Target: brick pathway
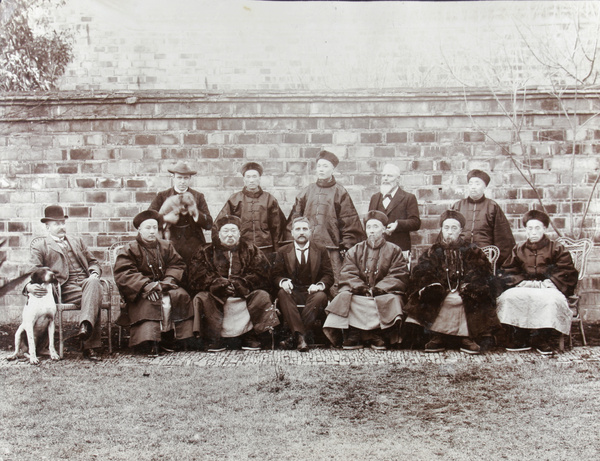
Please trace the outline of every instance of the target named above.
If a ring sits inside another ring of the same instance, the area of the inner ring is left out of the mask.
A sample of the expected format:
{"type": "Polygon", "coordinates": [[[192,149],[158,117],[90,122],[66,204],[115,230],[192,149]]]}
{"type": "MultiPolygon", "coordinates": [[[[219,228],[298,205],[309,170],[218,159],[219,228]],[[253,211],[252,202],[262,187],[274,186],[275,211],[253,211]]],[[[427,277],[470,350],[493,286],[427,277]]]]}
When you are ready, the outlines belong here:
{"type": "MultiPolygon", "coordinates": [[[[331,349],[312,349],[306,353],[279,350],[250,352],[246,351],[227,351],[219,353],[209,353],[196,351],[186,352],[176,352],[153,358],[116,352],[111,356],[104,355],[98,366],[122,365],[131,366],[187,366],[210,367],[235,367],[249,365],[271,365],[275,364],[312,366],[317,365],[375,365],[392,364],[405,365],[429,363],[437,364],[470,363],[490,364],[497,363],[509,363],[516,364],[542,362],[554,363],[560,365],[582,364],[600,368],[600,347],[578,347],[561,353],[557,353],[551,356],[543,356],[533,351],[513,353],[500,350],[478,355],[468,355],[455,350],[431,354],[416,350],[376,351],[369,349],[350,351],[331,349]]],[[[15,366],[28,366],[28,362],[10,362],[5,359],[10,355],[10,351],[0,351],[0,368],[15,366]]],[[[80,355],[70,354],[65,356],[65,361],[76,362],[83,360],[80,355]]],[[[49,358],[43,356],[41,363],[49,362],[49,358]]]]}

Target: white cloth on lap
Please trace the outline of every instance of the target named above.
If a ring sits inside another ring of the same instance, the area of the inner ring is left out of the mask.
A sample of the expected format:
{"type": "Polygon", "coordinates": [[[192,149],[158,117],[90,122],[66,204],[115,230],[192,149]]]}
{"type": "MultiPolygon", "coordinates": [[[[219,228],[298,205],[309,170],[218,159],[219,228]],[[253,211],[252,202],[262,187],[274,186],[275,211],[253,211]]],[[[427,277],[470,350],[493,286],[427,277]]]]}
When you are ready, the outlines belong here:
{"type": "Polygon", "coordinates": [[[497,314],[501,323],[515,326],[520,328],[535,329],[552,328],[564,334],[570,334],[572,314],[565,296],[556,288],[543,286],[543,288],[519,287],[508,289],[497,299],[497,314]]]}

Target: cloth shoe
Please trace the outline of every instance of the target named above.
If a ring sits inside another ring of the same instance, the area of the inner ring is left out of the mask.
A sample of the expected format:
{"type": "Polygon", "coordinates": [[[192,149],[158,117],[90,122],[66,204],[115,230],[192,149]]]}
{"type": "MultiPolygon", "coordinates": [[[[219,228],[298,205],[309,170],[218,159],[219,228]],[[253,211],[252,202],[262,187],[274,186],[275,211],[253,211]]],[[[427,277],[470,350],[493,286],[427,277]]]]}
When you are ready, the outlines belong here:
{"type": "Polygon", "coordinates": [[[543,355],[551,355],[553,354],[553,350],[548,341],[543,335],[539,335],[535,342],[535,348],[537,352],[543,355]]]}
{"type": "Polygon", "coordinates": [[[439,334],[434,334],[432,338],[425,346],[425,352],[432,353],[442,352],[446,350],[443,337],[439,334]]]}
{"type": "Polygon", "coordinates": [[[345,350],[355,350],[363,348],[360,338],[360,333],[357,329],[350,327],[348,331],[344,336],[346,336],[342,344],[342,348],[345,350]]]}
{"type": "Polygon", "coordinates": [[[387,349],[386,344],[383,338],[379,335],[374,335],[372,339],[371,340],[371,348],[375,350],[385,350],[387,349]]]}
{"type": "Polygon", "coordinates": [[[524,342],[513,339],[509,343],[506,348],[507,351],[514,352],[518,352],[531,350],[531,346],[524,342]]]}
{"type": "Polygon", "coordinates": [[[84,349],[83,354],[83,358],[94,362],[97,362],[102,360],[100,356],[96,354],[95,350],[90,348],[91,349],[84,349]]]}
{"type": "Polygon", "coordinates": [[[261,349],[261,344],[257,337],[255,333],[251,331],[244,336],[242,343],[242,350],[251,351],[257,351],[261,349]]]}
{"type": "Polygon", "coordinates": [[[481,349],[479,345],[471,339],[467,337],[465,337],[461,339],[460,346],[460,351],[465,353],[474,355],[475,354],[479,354],[481,349]]]}
{"type": "Polygon", "coordinates": [[[210,342],[207,349],[207,352],[215,353],[225,351],[226,349],[221,338],[219,338],[210,342]]]}

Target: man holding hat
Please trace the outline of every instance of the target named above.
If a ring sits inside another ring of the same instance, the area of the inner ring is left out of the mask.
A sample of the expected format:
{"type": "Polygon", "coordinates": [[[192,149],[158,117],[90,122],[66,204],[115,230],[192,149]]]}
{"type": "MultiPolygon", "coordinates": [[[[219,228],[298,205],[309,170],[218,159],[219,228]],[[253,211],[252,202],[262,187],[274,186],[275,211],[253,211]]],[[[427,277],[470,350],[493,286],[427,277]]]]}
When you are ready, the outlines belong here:
{"type": "Polygon", "coordinates": [[[308,217],[314,223],[313,241],[327,248],[329,252],[335,279],[334,294],[337,290],[337,284],[344,254],[357,243],[365,239],[365,234],[355,207],[350,196],[344,187],[338,183],[333,175],[335,169],[339,163],[339,159],[333,153],[323,150],[318,154],[316,167],[317,181],[304,189],[297,197],[289,217],[287,231],[291,234],[291,227],[295,218],[302,216],[308,217]]]}
{"type": "Polygon", "coordinates": [[[370,211],[365,219],[367,240],[354,245],[346,255],[340,275],[339,293],[325,310],[329,314],[322,329],[334,346],[339,345],[343,336],[342,348],[347,349],[358,349],[363,347],[363,340],[369,340],[372,348],[378,350],[385,350],[387,346],[397,344],[400,340],[400,331],[402,315],[403,297],[409,281],[409,274],[407,261],[403,256],[401,248],[385,239],[384,232],[389,222],[385,214],[379,211],[370,211]]]}
{"type": "Polygon", "coordinates": [[[118,254],[114,266],[114,276],[116,284],[127,305],[130,322],[130,347],[147,344],[150,356],[157,356],[159,352],[159,342],[163,339],[165,350],[172,345],[172,340],[182,340],[193,336],[193,308],[188,293],[179,286],[185,268],[185,264],[171,242],[158,238],[162,223],[162,216],[154,210],[146,210],[136,215],[133,220],[133,225],[139,231],[136,240],[127,244],[118,254]]]}
{"type": "Polygon", "coordinates": [[[174,222],[170,227],[170,239],[176,250],[182,257],[187,264],[191,257],[200,246],[206,242],[203,230],[211,230],[213,221],[203,194],[190,188],[191,177],[197,173],[189,167],[187,163],[180,161],[167,170],[172,174],[172,188],[159,192],[148,209],[160,212],[166,200],[177,195],[181,196],[190,197],[193,202],[192,206],[182,207],[174,218],[174,222]]]}
{"type": "Polygon", "coordinates": [[[218,236],[213,242],[200,248],[192,258],[188,267],[186,286],[191,295],[195,295],[193,303],[196,314],[197,326],[193,329],[200,331],[203,337],[208,343],[208,352],[219,352],[225,350],[226,344],[224,338],[241,338],[243,350],[259,350],[261,346],[259,335],[272,330],[279,322],[267,291],[270,289],[270,269],[268,260],[257,246],[240,238],[241,221],[237,216],[225,215],[216,221],[218,236]]]}
{"type": "Polygon", "coordinates": [[[465,242],[461,237],[466,222],[463,215],[453,210],[447,210],[440,217],[441,232],[437,242],[422,255],[413,271],[408,291],[409,300],[405,310],[410,317],[418,322],[433,334],[430,340],[425,347],[426,352],[444,352],[449,339],[453,338],[458,342],[461,351],[470,354],[478,354],[481,348],[475,341],[491,334],[500,325],[495,311],[496,285],[491,265],[485,254],[474,244],[465,242]]]}
{"type": "MultiPolygon", "coordinates": [[[[285,229],[285,218],[276,198],[271,194],[262,190],[260,183],[263,169],[260,164],[253,162],[247,162],[241,169],[244,182],[244,188],[230,197],[215,220],[227,215],[238,216],[241,221],[241,238],[256,245],[268,256],[277,250],[285,229]]],[[[213,241],[218,235],[218,230],[213,228],[213,241]]]]}
{"type": "Polygon", "coordinates": [[[490,176],[482,170],[474,169],[467,174],[469,196],[455,203],[451,208],[463,214],[466,221],[463,231],[463,237],[466,243],[473,243],[482,248],[489,245],[496,245],[500,251],[498,266],[502,264],[510,254],[515,243],[509,222],[499,205],[494,201],[485,197],[484,192],[490,182],[490,176]]]}
{"type": "MultiPolygon", "coordinates": [[[[68,218],[60,205],[53,205],[45,208],[41,222],[45,224],[48,234],[46,238],[37,242],[31,249],[31,263],[33,268],[48,267],[54,272],[61,287],[61,302],[79,305],[81,310],[79,317],[80,324],[78,336],[82,341],[83,356],[88,359],[94,361],[100,360],[94,349],[101,346],[100,306],[102,301],[101,270],[99,263],[80,237],[66,236],[66,222],[68,218]]],[[[25,291],[39,297],[45,296],[46,292],[42,285],[29,283],[25,286],[25,291]]]]}

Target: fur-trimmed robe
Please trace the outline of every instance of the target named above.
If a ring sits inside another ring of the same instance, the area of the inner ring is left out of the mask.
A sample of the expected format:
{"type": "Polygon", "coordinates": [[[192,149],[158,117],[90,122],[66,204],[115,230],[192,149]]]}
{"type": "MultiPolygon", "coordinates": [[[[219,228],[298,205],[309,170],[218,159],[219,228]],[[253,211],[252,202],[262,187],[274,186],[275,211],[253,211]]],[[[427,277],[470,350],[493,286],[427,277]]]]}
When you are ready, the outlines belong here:
{"type": "Polygon", "coordinates": [[[211,293],[211,285],[219,279],[227,279],[241,287],[246,293],[235,293],[233,297],[240,297],[246,299],[247,307],[255,332],[260,334],[278,325],[279,321],[271,303],[268,293],[270,289],[270,268],[268,260],[261,250],[256,245],[241,240],[236,248],[232,250],[231,265],[230,269],[230,251],[222,245],[218,239],[214,242],[206,245],[197,250],[189,263],[186,280],[184,285],[193,297],[194,308],[197,315],[195,320],[203,324],[194,324],[194,331],[199,330],[206,337],[213,339],[219,337],[223,320],[223,307],[228,296],[211,293]]]}
{"type": "Polygon", "coordinates": [[[420,257],[418,263],[413,271],[409,286],[409,299],[405,312],[411,317],[417,320],[428,329],[432,325],[440,312],[441,304],[452,288],[458,285],[461,298],[463,302],[470,337],[476,338],[489,333],[500,326],[496,313],[497,282],[493,274],[491,265],[485,254],[475,244],[468,244],[460,240],[454,245],[450,246],[441,242],[436,243],[420,257]],[[433,299],[422,300],[419,291],[423,288],[438,282],[443,287],[433,299]]]}

